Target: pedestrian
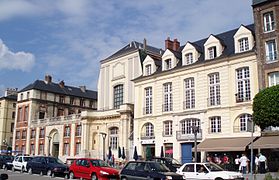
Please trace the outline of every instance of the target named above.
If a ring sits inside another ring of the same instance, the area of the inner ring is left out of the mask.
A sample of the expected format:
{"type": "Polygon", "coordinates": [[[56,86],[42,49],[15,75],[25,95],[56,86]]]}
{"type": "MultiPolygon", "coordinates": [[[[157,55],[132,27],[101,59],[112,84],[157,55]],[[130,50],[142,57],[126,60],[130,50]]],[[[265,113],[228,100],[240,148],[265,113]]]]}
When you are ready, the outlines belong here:
{"type": "Polygon", "coordinates": [[[236,157],[234,161],[235,161],[235,169],[240,172],[241,168],[240,166],[240,162],[239,155],[236,155],[236,157]]]}
{"type": "Polygon", "coordinates": [[[239,159],[241,170],[243,174],[246,174],[248,162],[249,161],[245,154],[243,153],[241,158],[239,159]]]}
{"type": "Polygon", "coordinates": [[[255,157],[255,173],[258,173],[259,169],[259,159],[257,154],[255,157]]]}
{"type": "Polygon", "coordinates": [[[260,152],[259,156],[258,160],[259,158],[259,173],[264,174],[262,173],[266,173],[266,157],[262,154],[260,152]]]}

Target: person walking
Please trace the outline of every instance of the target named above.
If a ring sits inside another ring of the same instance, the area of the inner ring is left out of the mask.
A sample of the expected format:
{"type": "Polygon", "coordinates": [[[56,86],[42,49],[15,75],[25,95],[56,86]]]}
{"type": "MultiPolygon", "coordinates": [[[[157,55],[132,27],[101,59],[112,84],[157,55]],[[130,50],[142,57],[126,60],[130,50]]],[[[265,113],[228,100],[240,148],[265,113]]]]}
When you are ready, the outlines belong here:
{"type": "Polygon", "coordinates": [[[259,159],[259,173],[264,174],[262,173],[266,173],[266,157],[262,154],[260,152],[259,159]]]}
{"type": "Polygon", "coordinates": [[[255,157],[255,173],[258,173],[259,169],[259,159],[257,154],[255,157]]]}
{"type": "Polygon", "coordinates": [[[234,161],[235,161],[235,169],[240,172],[241,171],[240,162],[239,155],[236,155],[236,157],[234,161]]]}
{"type": "Polygon", "coordinates": [[[239,161],[240,163],[241,170],[243,174],[246,174],[248,161],[249,161],[245,154],[242,154],[242,156],[239,161]]]}

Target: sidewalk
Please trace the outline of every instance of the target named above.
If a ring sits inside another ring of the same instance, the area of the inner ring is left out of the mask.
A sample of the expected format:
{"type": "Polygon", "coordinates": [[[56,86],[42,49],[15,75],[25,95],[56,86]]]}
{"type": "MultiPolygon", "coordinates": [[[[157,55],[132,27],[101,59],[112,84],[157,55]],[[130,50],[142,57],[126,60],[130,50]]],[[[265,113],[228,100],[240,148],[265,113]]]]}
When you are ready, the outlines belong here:
{"type": "Polygon", "coordinates": [[[279,173],[275,172],[268,172],[270,173],[262,174],[253,174],[253,178],[252,179],[251,174],[247,174],[243,175],[245,180],[264,180],[264,179],[267,174],[271,174],[273,178],[279,178],[279,173]]]}

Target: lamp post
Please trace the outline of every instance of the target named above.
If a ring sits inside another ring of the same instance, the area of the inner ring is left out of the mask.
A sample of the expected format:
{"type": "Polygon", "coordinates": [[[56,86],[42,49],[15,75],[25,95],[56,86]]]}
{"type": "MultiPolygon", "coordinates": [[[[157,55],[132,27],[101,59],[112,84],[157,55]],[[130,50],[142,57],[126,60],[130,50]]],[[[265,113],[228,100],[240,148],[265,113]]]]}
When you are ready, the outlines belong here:
{"type": "Polygon", "coordinates": [[[51,141],[52,137],[50,136],[46,136],[48,139],[48,146],[49,144],[48,151],[48,155],[49,157],[51,153],[50,152],[51,141]]]}
{"type": "Polygon", "coordinates": [[[194,147],[195,147],[194,151],[194,155],[195,161],[194,161],[196,164],[197,160],[197,134],[199,130],[199,127],[195,125],[190,127],[192,128],[192,132],[194,133],[194,147]]]}
{"type": "Polygon", "coordinates": [[[254,127],[254,123],[252,119],[251,126],[252,126],[251,133],[251,156],[250,160],[251,158],[250,163],[250,172],[251,180],[255,179],[253,177],[253,161],[254,163],[253,156],[253,141],[254,137],[253,139],[254,127]]]}
{"type": "Polygon", "coordinates": [[[106,136],[107,134],[103,132],[99,133],[102,135],[103,141],[103,159],[105,162],[106,157],[105,159],[105,142],[106,136]]]}

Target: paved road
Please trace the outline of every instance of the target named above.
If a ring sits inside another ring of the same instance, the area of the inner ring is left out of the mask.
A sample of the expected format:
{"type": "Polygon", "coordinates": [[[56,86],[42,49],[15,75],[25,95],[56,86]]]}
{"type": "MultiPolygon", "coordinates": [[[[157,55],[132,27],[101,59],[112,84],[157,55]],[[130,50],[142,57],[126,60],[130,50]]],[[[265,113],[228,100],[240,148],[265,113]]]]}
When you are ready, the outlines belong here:
{"type": "Polygon", "coordinates": [[[7,173],[9,177],[9,179],[7,180],[51,180],[49,179],[58,180],[64,180],[64,178],[59,177],[51,178],[47,176],[41,176],[36,174],[30,175],[27,173],[21,173],[17,171],[15,172],[9,171],[11,170],[5,171],[2,169],[0,169],[0,174],[5,173],[7,173]]]}

